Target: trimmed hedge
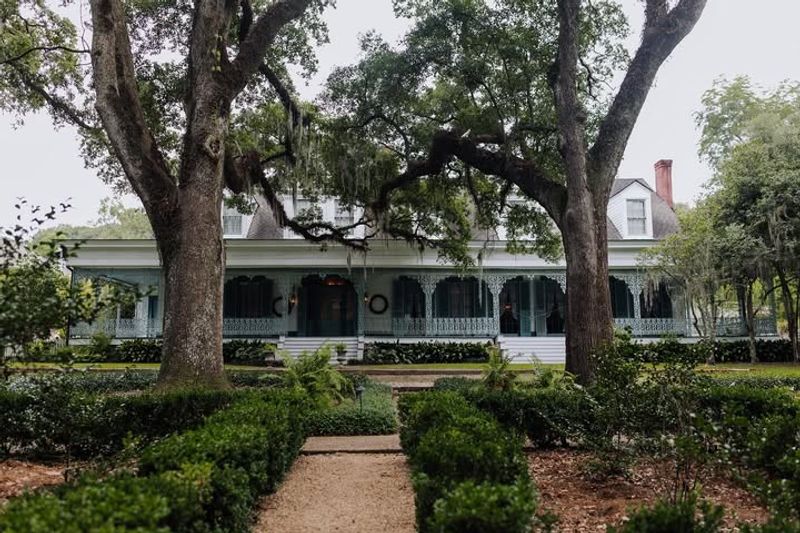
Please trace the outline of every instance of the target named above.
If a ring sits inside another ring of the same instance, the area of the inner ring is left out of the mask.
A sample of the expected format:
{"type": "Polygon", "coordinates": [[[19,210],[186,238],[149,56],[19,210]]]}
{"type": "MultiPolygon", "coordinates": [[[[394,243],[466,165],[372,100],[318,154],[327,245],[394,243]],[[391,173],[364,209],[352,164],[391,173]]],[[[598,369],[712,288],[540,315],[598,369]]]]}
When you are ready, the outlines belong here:
{"type": "Polygon", "coordinates": [[[39,388],[30,388],[23,391],[0,390],[0,448],[5,452],[25,453],[42,456],[67,454],[77,457],[89,457],[112,454],[120,451],[129,435],[145,443],[177,431],[200,424],[206,416],[226,406],[238,396],[242,396],[246,392],[228,391],[186,390],[162,394],[148,393],[123,396],[109,396],[86,392],[70,386],[70,382],[43,382],[39,388]]]}
{"type": "MultiPolygon", "coordinates": [[[[679,342],[675,339],[665,339],[655,343],[643,344],[637,344],[639,353],[648,360],[655,362],[665,362],[679,358],[701,362],[705,362],[708,351],[708,345],[701,343],[685,343],[679,342]]],[[[793,362],[792,346],[789,340],[783,339],[768,340],[762,339],[756,339],[756,349],[759,362],[770,363],[793,362]]],[[[716,363],[750,363],[749,340],[734,340],[732,341],[719,341],[712,345],[716,363]]]]}
{"type": "Polygon", "coordinates": [[[247,531],[251,525],[252,509],[258,495],[274,490],[298,454],[305,437],[303,419],[311,404],[304,394],[287,391],[253,391],[239,398],[233,405],[209,417],[204,424],[196,429],[169,437],[146,448],[141,456],[137,477],[123,473],[100,481],[86,480],[48,492],[29,495],[11,501],[0,515],[0,530],[14,532],[70,531],[247,531]]]}
{"type": "Polygon", "coordinates": [[[503,428],[497,420],[471,405],[456,392],[429,392],[401,396],[402,429],[401,441],[413,470],[412,478],[416,496],[417,527],[420,532],[459,532],[463,531],[500,532],[530,532],[536,503],[533,487],[522,451],[522,441],[517,435],[503,428]]]}
{"type": "Polygon", "coordinates": [[[307,420],[308,434],[312,436],[383,435],[397,432],[397,422],[392,397],[392,390],[390,386],[367,381],[364,384],[365,389],[363,393],[363,410],[357,400],[346,401],[329,409],[312,411],[307,420]]]}
{"type": "Polygon", "coordinates": [[[492,415],[505,426],[527,436],[532,443],[540,447],[565,446],[570,439],[577,439],[586,432],[593,422],[593,404],[590,397],[583,388],[521,388],[505,391],[489,390],[478,381],[461,378],[441,378],[435,382],[434,389],[455,391],[474,406],[492,415]]]}
{"type": "Polygon", "coordinates": [[[404,343],[378,343],[365,344],[363,364],[412,364],[437,363],[486,362],[488,358],[487,344],[480,343],[434,342],[404,343]]]}

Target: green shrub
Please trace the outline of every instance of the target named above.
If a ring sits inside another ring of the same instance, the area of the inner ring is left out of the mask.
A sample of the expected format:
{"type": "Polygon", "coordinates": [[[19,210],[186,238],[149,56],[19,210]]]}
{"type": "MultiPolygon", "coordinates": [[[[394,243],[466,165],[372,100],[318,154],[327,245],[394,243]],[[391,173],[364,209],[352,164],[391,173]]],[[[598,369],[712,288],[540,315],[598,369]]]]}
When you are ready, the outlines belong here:
{"type": "Polygon", "coordinates": [[[146,532],[191,531],[207,531],[205,524],[205,507],[211,498],[209,482],[211,465],[188,465],[182,469],[150,477],[134,477],[129,474],[116,475],[105,480],[84,480],[75,485],[61,487],[52,492],[24,495],[9,502],[0,515],[0,530],[9,533],[50,533],[56,531],[137,531],[146,532]]]}
{"type": "Polygon", "coordinates": [[[271,391],[261,394],[253,394],[208,418],[204,425],[194,430],[175,435],[148,447],[142,454],[139,465],[140,475],[153,475],[180,469],[185,464],[213,464],[210,475],[211,499],[206,507],[207,523],[220,530],[243,531],[249,527],[252,505],[259,494],[274,490],[297,456],[305,438],[303,419],[310,404],[305,394],[289,391],[271,391]]]}
{"type": "Polygon", "coordinates": [[[486,362],[488,358],[487,344],[477,343],[438,342],[403,343],[370,343],[365,346],[363,364],[412,364],[435,363],[486,362]]]}
{"type": "Polygon", "coordinates": [[[273,343],[268,343],[256,340],[247,340],[237,339],[223,343],[223,359],[226,364],[250,365],[255,366],[283,366],[282,361],[275,358],[277,346],[273,343]]]}
{"type": "MultiPolygon", "coordinates": [[[[660,363],[678,357],[686,360],[705,361],[709,349],[713,350],[716,363],[750,363],[749,340],[719,340],[712,347],[704,346],[700,343],[683,343],[669,338],[652,344],[640,344],[638,352],[639,356],[646,358],[648,361],[660,363]]],[[[756,349],[758,360],[764,363],[770,363],[793,362],[793,355],[790,341],[785,339],[768,340],[759,338],[756,342],[756,349]]]]}
{"type": "Polygon", "coordinates": [[[157,363],[161,361],[162,348],[163,344],[161,340],[155,339],[132,339],[123,341],[116,349],[115,359],[120,362],[141,363],[157,363]]]}
{"type": "Polygon", "coordinates": [[[477,484],[471,480],[457,485],[445,496],[435,503],[433,513],[428,522],[428,530],[443,533],[527,533],[531,531],[531,519],[536,509],[535,495],[530,483],[523,481],[510,485],[486,483],[477,484]]]}
{"type": "Polygon", "coordinates": [[[723,508],[703,502],[698,506],[695,498],[691,497],[675,504],[662,501],[649,508],[643,508],[633,513],[625,524],[619,528],[609,527],[607,531],[615,533],[715,533],[720,531],[724,514],[723,508]]]}
{"type": "Polygon", "coordinates": [[[417,524],[419,531],[480,531],[491,532],[529,530],[532,522],[535,502],[526,462],[522,452],[522,443],[518,435],[507,430],[492,416],[477,409],[458,393],[450,391],[435,391],[402,396],[399,407],[403,425],[401,429],[401,443],[413,469],[417,524]],[[471,510],[465,506],[476,505],[479,500],[483,506],[471,510]],[[529,524],[527,529],[519,524],[529,524]]]}
{"type": "MultiPolygon", "coordinates": [[[[180,531],[197,532],[250,530],[253,503],[258,495],[275,488],[296,457],[305,438],[303,419],[311,405],[305,394],[288,391],[247,391],[229,396],[237,399],[232,405],[206,418],[204,424],[198,428],[171,436],[147,447],[139,460],[138,477],[120,473],[102,481],[86,480],[44,493],[22,497],[9,504],[0,515],[0,531],[64,531],[106,531],[180,531]]],[[[178,419],[192,414],[173,407],[173,418],[178,419]]]]}
{"type": "Polygon", "coordinates": [[[113,356],[115,347],[112,343],[112,338],[104,332],[97,332],[92,335],[88,349],[90,353],[97,354],[107,357],[113,356]]]}
{"type": "Polygon", "coordinates": [[[407,455],[413,455],[418,444],[426,432],[435,427],[452,421],[456,417],[466,417],[475,413],[475,409],[460,395],[454,392],[425,392],[401,395],[398,405],[398,412],[402,426],[400,434],[401,444],[407,455]]]}
{"type": "Polygon", "coordinates": [[[201,423],[204,417],[225,406],[241,393],[233,391],[179,391],[163,394],[148,393],[124,396],[108,396],[85,391],[75,386],[76,381],[70,377],[54,376],[47,380],[38,381],[36,387],[29,386],[19,391],[0,389],[0,447],[7,452],[14,451],[37,455],[65,455],[79,457],[90,457],[115,453],[122,448],[127,437],[131,436],[146,442],[201,423]]]}
{"type": "Polygon", "coordinates": [[[330,408],[314,410],[309,415],[307,422],[308,434],[314,436],[380,435],[394,433],[397,429],[397,422],[392,397],[391,387],[371,382],[366,382],[362,398],[363,409],[357,400],[347,400],[336,406],[330,408]]]}

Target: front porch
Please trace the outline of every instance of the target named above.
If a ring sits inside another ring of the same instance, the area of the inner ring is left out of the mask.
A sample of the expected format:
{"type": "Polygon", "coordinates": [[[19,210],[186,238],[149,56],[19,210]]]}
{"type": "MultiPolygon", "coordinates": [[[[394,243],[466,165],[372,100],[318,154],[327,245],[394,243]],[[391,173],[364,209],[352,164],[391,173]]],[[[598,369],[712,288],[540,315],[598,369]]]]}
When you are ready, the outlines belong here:
{"type": "MultiPolygon", "coordinates": [[[[229,269],[226,275],[223,328],[225,337],[262,339],[291,337],[328,338],[443,338],[488,339],[519,337],[560,337],[564,336],[566,276],[562,270],[498,270],[466,275],[452,270],[381,269],[317,272],[309,270],[229,269]]],[[[612,271],[609,281],[616,324],[620,327],[629,329],[635,337],[655,338],[667,335],[693,338],[697,335],[682,298],[663,285],[651,287],[641,271],[612,271]]],[[[99,330],[116,339],[153,338],[161,336],[163,317],[163,290],[160,271],[156,269],[78,269],[73,279],[90,278],[136,286],[149,294],[137,304],[90,324],[79,324],[70,328],[70,339],[86,339],[99,330]]],[[[740,317],[723,318],[718,326],[718,336],[742,336],[747,332],[740,317]]],[[[760,335],[775,335],[775,319],[761,318],[757,326],[760,335]]]]}

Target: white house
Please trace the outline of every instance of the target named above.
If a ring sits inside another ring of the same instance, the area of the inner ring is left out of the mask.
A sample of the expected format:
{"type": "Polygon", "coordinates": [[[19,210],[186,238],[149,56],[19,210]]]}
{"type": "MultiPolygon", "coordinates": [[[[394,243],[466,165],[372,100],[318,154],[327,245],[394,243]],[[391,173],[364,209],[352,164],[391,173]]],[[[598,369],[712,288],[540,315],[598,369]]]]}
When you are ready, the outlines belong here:
{"type": "MultiPolygon", "coordinates": [[[[365,343],[379,341],[416,342],[423,339],[497,341],[506,352],[515,355],[534,355],[544,362],[563,362],[566,277],[564,262],[550,263],[534,255],[514,255],[507,252],[502,230],[495,240],[471,243],[473,250],[484,250],[481,269],[467,274],[440,262],[435,251],[421,252],[405,243],[391,240],[376,242],[366,255],[355,255],[344,247],[329,245],[326,251],[277,226],[268,206],[262,205],[250,216],[227,210],[223,214],[227,261],[224,301],[224,333],[227,338],[272,339],[292,354],[330,342],[348,344],[348,353],[362,353],[365,343]]],[[[641,252],[678,228],[673,207],[671,161],[663,160],[656,164],[655,190],[643,179],[616,179],[608,208],[610,283],[614,315],[619,326],[629,327],[634,335],[645,339],[670,334],[692,338],[694,332],[685,302],[664,284],[645,291],[646,278],[636,261],[641,252]]],[[[163,283],[156,246],[153,240],[95,240],[86,242],[69,264],[75,279],[103,277],[152,291],[134,307],[119,310],[115,319],[71,327],[70,339],[81,343],[99,329],[117,338],[158,337],[161,331],[163,310],[163,283]]],[[[344,225],[357,215],[332,199],[321,204],[325,220],[344,225]]],[[[737,318],[721,321],[720,334],[742,335],[742,322],[737,318]]],[[[289,217],[310,206],[309,201],[286,199],[289,217]]],[[[774,319],[759,324],[764,333],[774,332],[774,319]]]]}

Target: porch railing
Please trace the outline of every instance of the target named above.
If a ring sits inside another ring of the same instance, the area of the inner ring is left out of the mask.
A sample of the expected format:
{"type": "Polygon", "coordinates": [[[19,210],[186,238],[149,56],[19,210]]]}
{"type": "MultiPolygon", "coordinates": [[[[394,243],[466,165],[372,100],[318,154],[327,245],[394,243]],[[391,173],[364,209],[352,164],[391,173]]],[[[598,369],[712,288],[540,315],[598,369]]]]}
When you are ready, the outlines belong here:
{"type": "Polygon", "coordinates": [[[389,335],[400,337],[484,337],[497,335],[498,331],[496,321],[490,317],[482,317],[472,318],[468,317],[454,318],[410,318],[370,317],[365,322],[365,334],[370,335],[389,335]]]}
{"type": "Polygon", "coordinates": [[[92,323],[80,323],[75,325],[70,328],[70,336],[74,338],[88,338],[97,333],[102,332],[110,337],[123,339],[130,338],[152,338],[161,336],[162,332],[162,325],[161,320],[151,319],[115,319],[111,320],[99,320],[92,323]]]}
{"type": "MultiPolygon", "coordinates": [[[[677,318],[643,318],[639,319],[619,318],[614,321],[617,327],[629,329],[634,337],[658,337],[666,335],[673,335],[691,337],[700,337],[691,319],[677,318]]],[[[738,318],[730,317],[717,320],[716,337],[743,337],[747,335],[746,323],[738,318]]],[[[777,328],[775,319],[771,317],[760,317],[755,320],[756,335],[777,335],[777,328]]]]}
{"type": "MultiPolygon", "coordinates": [[[[101,320],[91,323],[80,323],[70,327],[70,337],[75,338],[89,338],[96,333],[101,332],[113,338],[121,339],[140,338],[153,338],[162,336],[162,322],[158,319],[116,319],[114,320],[101,320]]],[[[268,337],[281,335],[285,326],[283,320],[279,318],[236,318],[223,320],[223,335],[227,337],[268,337]]]]}

